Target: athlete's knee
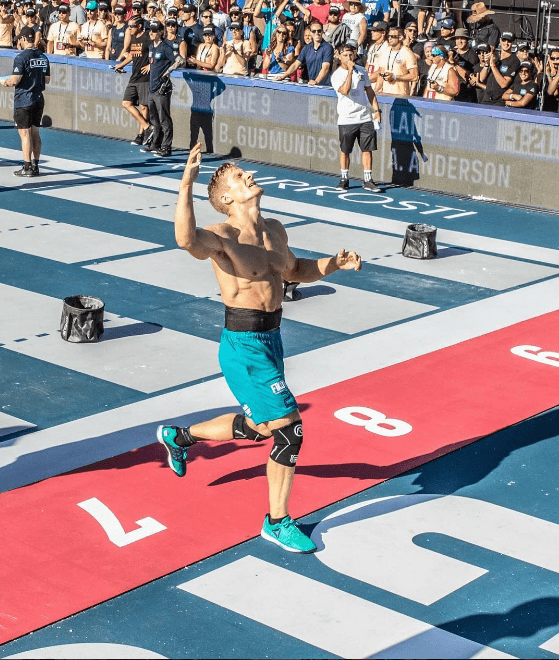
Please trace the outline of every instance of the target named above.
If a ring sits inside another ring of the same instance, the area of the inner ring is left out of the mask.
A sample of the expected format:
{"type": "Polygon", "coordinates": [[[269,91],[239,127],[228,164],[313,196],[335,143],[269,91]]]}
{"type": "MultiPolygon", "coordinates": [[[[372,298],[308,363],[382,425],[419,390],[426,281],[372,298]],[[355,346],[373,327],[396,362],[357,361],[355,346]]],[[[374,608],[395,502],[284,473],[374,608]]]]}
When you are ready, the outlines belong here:
{"type": "Polygon", "coordinates": [[[270,437],[270,434],[262,433],[252,428],[247,422],[245,416],[239,414],[235,416],[233,423],[233,438],[246,439],[253,440],[258,442],[270,437]]]}
{"type": "Polygon", "coordinates": [[[274,438],[274,444],[271,451],[270,458],[275,462],[281,465],[289,467],[294,467],[297,461],[301,446],[303,442],[303,435],[302,422],[297,420],[288,425],[272,430],[272,434],[274,438]]]}

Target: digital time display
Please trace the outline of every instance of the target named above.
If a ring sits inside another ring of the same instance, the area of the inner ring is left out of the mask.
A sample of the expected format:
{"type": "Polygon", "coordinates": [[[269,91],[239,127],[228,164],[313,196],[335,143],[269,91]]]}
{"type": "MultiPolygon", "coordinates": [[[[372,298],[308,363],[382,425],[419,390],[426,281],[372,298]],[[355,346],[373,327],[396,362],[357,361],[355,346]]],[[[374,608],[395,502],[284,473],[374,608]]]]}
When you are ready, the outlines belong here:
{"type": "Polygon", "coordinates": [[[519,155],[524,155],[547,160],[556,160],[559,156],[559,128],[554,126],[537,126],[533,124],[511,120],[501,120],[499,123],[497,151],[519,155]]]}

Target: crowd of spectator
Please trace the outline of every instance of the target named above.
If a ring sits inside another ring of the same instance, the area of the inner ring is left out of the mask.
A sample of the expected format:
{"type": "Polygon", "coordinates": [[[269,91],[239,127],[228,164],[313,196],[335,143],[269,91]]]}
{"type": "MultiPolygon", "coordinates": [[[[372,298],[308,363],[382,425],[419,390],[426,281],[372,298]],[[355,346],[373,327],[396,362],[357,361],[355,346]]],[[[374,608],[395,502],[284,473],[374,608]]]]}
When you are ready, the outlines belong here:
{"type": "Polygon", "coordinates": [[[35,46],[46,53],[111,60],[117,64],[130,61],[131,21],[143,20],[145,33],[154,21],[164,27],[163,40],[171,47],[180,67],[242,76],[257,75],[312,85],[328,85],[332,74],[339,65],[339,49],[349,41],[357,47],[357,62],[366,68],[374,90],[378,93],[401,96],[411,96],[530,109],[538,108],[543,94],[543,110],[558,111],[559,89],[559,47],[550,47],[545,58],[534,54],[530,42],[518,40],[512,32],[501,31],[492,19],[493,12],[482,2],[476,2],[468,9],[453,9],[446,0],[437,10],[431,0],[331,0],[313,0],[310,4],[295,0],[204,0],[200,5],[188,4],[188,0],[53,0],[44,4],[39,0],[0,0],[0,48],[22,48],[18,36],[24,27],[31,27],[35,33],[35,46]]]}

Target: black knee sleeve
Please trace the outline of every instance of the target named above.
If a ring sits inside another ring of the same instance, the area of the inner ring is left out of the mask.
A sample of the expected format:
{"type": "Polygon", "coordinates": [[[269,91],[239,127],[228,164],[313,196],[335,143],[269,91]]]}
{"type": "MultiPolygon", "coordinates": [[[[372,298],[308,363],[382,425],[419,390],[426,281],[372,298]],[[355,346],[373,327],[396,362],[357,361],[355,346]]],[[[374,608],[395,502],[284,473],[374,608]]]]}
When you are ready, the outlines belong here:
{"type": "Polygon", "coordinates": [[[266,439],[266,436],[262,435],[253,429],[247,424],[246,419],[243,415],[238,414],[234,419],[233,424],[233,438],[256,440],[257,442],[266,439]]]}
{"type": "Polygon", "coordinates": [[[273,461],[279,464],[289,467],[294,467],[297,461],[298,456],[303,440],[302,421],[296,421],[289,425],[272,431],[274,439],[274,444],[270,456],[273,461]]]}

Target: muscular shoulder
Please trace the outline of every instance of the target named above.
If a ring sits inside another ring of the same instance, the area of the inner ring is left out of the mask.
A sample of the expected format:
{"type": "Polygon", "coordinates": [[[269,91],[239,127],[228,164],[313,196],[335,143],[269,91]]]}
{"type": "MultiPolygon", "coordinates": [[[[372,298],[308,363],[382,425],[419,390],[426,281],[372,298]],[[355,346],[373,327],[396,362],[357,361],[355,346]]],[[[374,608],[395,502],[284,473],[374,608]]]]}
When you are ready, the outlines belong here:
{"type": "Polygon", "coordinates": [[[267,218],[269,219],[264,219],[264,221],[267,231],[275,234],[282,238],[287,244],[287,233],[283,225],[279,220],[272,218],[267,218]]]}
{"type": "Polygon", "coordinates": [[[228,239],[235,239],[238,235],[238,230],[237,230],[226,222],[218,223],[211,225],[206,226],[205,229],[210,232],[221,238],[228,239]]]}

